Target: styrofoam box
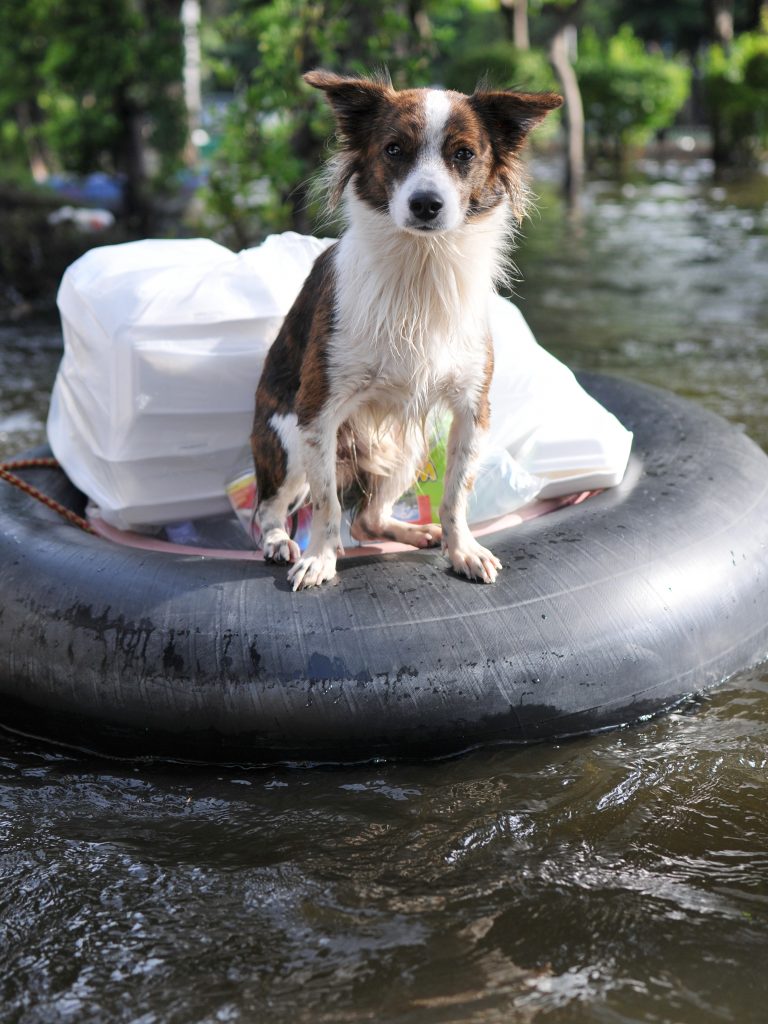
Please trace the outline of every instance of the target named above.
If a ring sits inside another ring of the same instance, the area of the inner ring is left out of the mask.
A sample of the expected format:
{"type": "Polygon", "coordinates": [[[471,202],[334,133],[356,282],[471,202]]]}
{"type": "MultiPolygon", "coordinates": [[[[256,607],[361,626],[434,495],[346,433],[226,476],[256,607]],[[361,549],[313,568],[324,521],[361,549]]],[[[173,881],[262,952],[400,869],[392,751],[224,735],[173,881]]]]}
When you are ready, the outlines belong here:
{"type": "Polygon", "coordinates": [[[490,316],[495,365],[490,392],[491,416],[488,447],[504,447],[527,472],[542,479],[542,488],[536,496],[541,499],[563,496],[577,491],[616,486],[623,478],[630,454],[633,434],[580,386],[572,371],[538,344],[519,310],[500,296],[491,299],[490,316]]]}
{"type": "Polygon", "coordinates": [[[313,263],[329,242],[291,233],[269,237],[261,246],[237,254],[209,240],[148,240],[90,250],[65,272],[58,297],[66,348],[53,391],[47,431],[52,450],[75,484],[100,506],[104,519],[121,528],[193,518],[229,509],[223,483],[250,435],[255,392],[264,358],[313,263]]]}
{"type": "MultiPolygon", "coordinates": [[[[266,354],[313,263],[331,241],[288,233],[269,237],[261,246],[236,254],[208,240],[150,240],[92,249],[66,270],[58,295],[66,348],[53,391],[47,430],[52,451],[74,483],[98,505],[105,520],[120,528],[143,527],[224,512],[229,506],[224,487],[247,443],[252,424],[254,395],[266,354]]],[[[581,388],[571,372],[537,344],[518,309],[495,295],[490,306],[496,365],[491,390],[490,447],[506,447],[525,469],[545,480],[541,496],[547,497],[618,482],[625,471],[632,435],[581,388]]]]}

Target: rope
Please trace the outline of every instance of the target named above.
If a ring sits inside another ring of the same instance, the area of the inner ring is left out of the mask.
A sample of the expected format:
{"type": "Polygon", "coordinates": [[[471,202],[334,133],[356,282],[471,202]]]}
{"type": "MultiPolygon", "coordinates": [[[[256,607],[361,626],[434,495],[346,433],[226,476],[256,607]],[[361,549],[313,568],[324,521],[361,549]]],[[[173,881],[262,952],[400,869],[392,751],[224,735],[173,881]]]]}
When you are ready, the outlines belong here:
{"type": "Polygon", "coordinates": [[[39,468],[56,469],[60,468],[56,458],[31,458],[0,463],[0,479],[4,480],[53,510],[66,519],[73,525],[91,534],[96,534],[86,520],[56,500],[51,498],[15,474],[12,470],[39,468]]]}

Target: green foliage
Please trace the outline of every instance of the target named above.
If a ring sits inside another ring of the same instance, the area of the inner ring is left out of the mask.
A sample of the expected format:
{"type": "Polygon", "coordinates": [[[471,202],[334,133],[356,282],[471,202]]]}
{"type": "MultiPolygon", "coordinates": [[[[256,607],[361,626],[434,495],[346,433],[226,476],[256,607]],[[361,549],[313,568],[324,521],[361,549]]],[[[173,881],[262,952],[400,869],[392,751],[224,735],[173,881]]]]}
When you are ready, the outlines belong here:
{"type": "Polygon", "coordinates": [[[514,88],[526,91],[545,91],[557,89],[557,83],[546,54],[540,49],[518,50],[508,41],[498,38],[494,43],[459,52],[445,67],[445,86],[470,94],[478,82],[485,79],[495,88],[514,88]]]}
{"type": "Polygon", "coordinates": [[[691,75],[690,68],[679,60],[666,58],[661,51],[649,52],[629,25],[624,25],[608,40],[602,42],[592,30],[585,29],[580,39],[579,55],[575,66],[582,92],[588,135],[603,144],[609,144],[617,156],[622,157],[630,147],[642,145],[651,139],[655,132],[670,126],[689,95],[691,75]]]}
{"type": "Polygon", "coordinates": [[[100,169],[111,171],[124,170],[130,115],[142,120],[146,130],[143,139],[160,157],[162,176],[177,166],[186,138],[186,117],[181,86],[182,68],[182,39],[178,4],[173,0],[13,0],[5,6],[0,44],[0,155],[18,166],[21,158],[38,154],[51,169],[84,172],[100,169]]]}
{"type": "Polygon", "coordinates": [[[719,45],[710,46],[703,64],[703,79],[713,127],[715,161],[722,165],[751,165],[756,163],[768,144],[768,32],[752,32],[737,35],[728,53],[719,45]]]}
{"type": "MultiPolygon", "coordinates": [[[[642,4],[634,0],[587,0],[586,18],[584,23],[594,26],[592,16],[595,5],[609,10],[609,24],[601,34],[608,35],[615,31],[617,26],[627,23],[631,24],[634,31],[644,41],[672,47],[674,51],[686,50],[694,54],[711,35],[712,27],[712,4],[706,0],[676,0],[672,3],[667,0],[643,0],[642,4]]],[[[739,3],[736,7],[747,7],[739,3]]]]}
{"type": "Polygon", "coordinates": [[[208,210],[238,245],[248,245],[267,231],[291,227],[308,232],[317,221],[320,211],[310,207],[308,181],[328,154],[324,146],[333,129],[331,114],[321,96],[301,82],[301,73],[319,65],[350,73],[364,73],[378,66],[387,65],[396,83],[423,84],[429,81],[429,54],[435,40],[422,38],[408,16],[406,5],[369,3],[351,5],[344,0],[275,0],[256,6],[249,0],[237,0],[232,12],[219,26],[222,51],[216,55],[217,78],[239,77],[235,100],[211,169],[210,182],[203,196],[208,210]],[[242,58],[248,41],[259,40],[246,74],[232,60],[227,70],[227,52],[242,58]]]}

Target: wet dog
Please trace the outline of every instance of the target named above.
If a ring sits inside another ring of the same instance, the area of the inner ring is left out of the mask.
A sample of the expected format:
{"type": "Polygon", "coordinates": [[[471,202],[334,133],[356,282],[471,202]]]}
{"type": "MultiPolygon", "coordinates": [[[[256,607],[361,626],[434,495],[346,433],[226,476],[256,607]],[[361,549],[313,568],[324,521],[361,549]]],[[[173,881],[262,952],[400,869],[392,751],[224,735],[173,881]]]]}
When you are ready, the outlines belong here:
{"type": "Polygon", "coordinates": [[[527,190],[518,154],[530,130],[563,101],[557,94],[480,90],[470,96],[436,89],[395,90],[387,79],[350,78],[315,69],[304,80],[324,92],[336,116],[341,148],[329,165],[328,185],[331,204],[343,203],[347,226],[341,238],[318,258],[268,354],[258,387],[252,439],[258,498],[256,514],[267,561],[291,563],[288,575],[295,591],[333,579],[340,550],[341,491],[354,492],[356,510],[351,532],[356,539],[386,538],[421,547],[441,544],[457,574],[489,583],[495,581],[501,562],[473,538],[466,520],[466,500],[489,415],[488,391],[494,365],[487,310],[489,294],[503,276],[508,235],[525,213],[527,190]],[[425,455],[425,418],[436,404],[452,412],[440,524],[414,525],[392,518],[393,504],[411,484],[425,455]],[[309,544],[303,555],[285,530],[286,516],[310,495],[313,515],[309,544]]]}

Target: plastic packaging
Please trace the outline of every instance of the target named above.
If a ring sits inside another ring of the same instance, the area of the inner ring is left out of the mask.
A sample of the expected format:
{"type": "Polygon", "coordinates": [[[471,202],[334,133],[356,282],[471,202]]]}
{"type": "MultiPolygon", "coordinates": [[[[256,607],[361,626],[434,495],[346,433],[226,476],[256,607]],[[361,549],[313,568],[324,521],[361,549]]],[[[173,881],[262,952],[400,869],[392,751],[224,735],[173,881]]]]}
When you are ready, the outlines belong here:
{"type": "Polygon", "coordinates": [[[474,487],[468,498],[467,517],[470,524],[482,522],[515,511],[541,494],[543,487],[543,479],[530,473],[504,449],[490,449],[481,460],[476,474],[474,487]]]}
{"type": "MultiPolygon", "coordinates": [[[[261,246],[236,254],[208,240],[150,240],[94,249],[79,259],[64,275],[58,297],[66,349],[53,391],[47,430],[51,448],[72,481],[95,502],[106,522],[127,530],[215,515],[230,508],[225,485],[240,469],[240,454],[250,434],[255,390],[267,351],[313,263],[331,241],[288,233],[269,237],[261,246]]],[[[474,523],[518,508],[534,497],[551,497],[619,483],[626,467],[633,435],[581,388],[571,371],[538,345],[517,308],[498,296],[490,297],[490,318],[495,357],[489,436],[469,506],[474,523]]],[[[444,448],[435,445],[422,474],[421,487],[406,494],[396,508],[401,516],[433,519],[437,514],[444,472],[444,448]]]]}
{"type": "Polygon", "coordinates": [[[123,530],[210,515],[229,509],[224,484],[251,429],[255,391],[265,356],[316,257],[331,242],[288,233],[268,238],[261,246],[237,254],[208,240],[148,240],[92,249],[66,270],[58,294],[65,349],[53,391],[48,422],[49,444],[72,481],[98,505],[105,520],[123,530]]]}
{"type": "Polygon", "coordinates": [[[538,344],[519,310],[500,296],[491,298],[490,315],[495,365],[490,391],[491,417],[486,450],[506,449],[522,470],[545,481],[537,498],[557,497],[577,491],[616,486],[623,478],[631,450],[632,433],[580,386],[572,371],[538,344]]]}

